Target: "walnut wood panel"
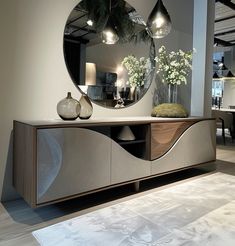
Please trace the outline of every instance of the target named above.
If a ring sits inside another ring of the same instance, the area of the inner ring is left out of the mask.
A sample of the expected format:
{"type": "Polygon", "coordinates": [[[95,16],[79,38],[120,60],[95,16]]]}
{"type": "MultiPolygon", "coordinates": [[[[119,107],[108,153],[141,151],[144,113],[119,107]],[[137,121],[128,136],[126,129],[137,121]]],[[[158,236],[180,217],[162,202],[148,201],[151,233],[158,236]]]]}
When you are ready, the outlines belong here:
{"type": "Polygon", "coordinates": [[[14,138],[13,153],[14,151],[13,160],[13,184],[18,193],[33,207],[37,206],[36,205],[36,168],[35,164],[36,152],[36,129],[28,125],[17,122],[14,122],[14,138]]]}
{"type": "Polygon", "coordinates": [[[158,158],[165,154],[173,145],[186,129],[195,123],[195,121],[186,121],[184,122],[180,122],[160,123],[152,123],[151,126],[151,160],[157,159],[158,158]]]}

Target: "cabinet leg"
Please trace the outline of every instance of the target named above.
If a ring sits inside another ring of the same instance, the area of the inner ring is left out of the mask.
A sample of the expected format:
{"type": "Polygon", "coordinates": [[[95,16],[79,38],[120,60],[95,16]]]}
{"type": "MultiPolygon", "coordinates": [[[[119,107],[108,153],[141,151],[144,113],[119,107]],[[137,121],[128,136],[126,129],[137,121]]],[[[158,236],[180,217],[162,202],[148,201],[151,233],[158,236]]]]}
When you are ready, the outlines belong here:
{"type": "Polygon", "coordinates": [[[136,181],[138,182],[133,183],[134,187],[134,191],[137,192],[139,191],[140,183],[140,181],[136,181]]]}

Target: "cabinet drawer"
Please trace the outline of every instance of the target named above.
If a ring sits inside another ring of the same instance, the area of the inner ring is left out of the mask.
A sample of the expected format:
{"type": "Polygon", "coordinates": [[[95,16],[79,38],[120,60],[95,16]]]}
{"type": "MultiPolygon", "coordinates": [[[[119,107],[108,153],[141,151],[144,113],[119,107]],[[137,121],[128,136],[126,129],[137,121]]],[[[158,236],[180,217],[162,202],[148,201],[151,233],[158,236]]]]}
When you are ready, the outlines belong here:
{"type": "Polygon", "coordinates": [[[194,124],[194,122],[192,121],[181,122],[183,121],[179,122],[159,123],[152,123],[151,126],[151,160],[157,159],[158,158],[165,154],[173,145],[182,134],[187,128],[194,124]]]}

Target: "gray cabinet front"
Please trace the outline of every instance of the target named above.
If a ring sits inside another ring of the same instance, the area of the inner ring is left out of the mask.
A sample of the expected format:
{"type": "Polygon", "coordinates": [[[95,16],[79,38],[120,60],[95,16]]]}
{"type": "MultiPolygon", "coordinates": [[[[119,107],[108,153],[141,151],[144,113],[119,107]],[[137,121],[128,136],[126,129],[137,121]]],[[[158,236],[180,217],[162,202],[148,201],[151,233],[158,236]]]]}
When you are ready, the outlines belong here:
{"type": "Polygon", "coordinates": [[[110,185],[111,140],[111,139],[97,132],[82,128],[54,128],[50,129],[41,129],[37,130],[37,202],[38,204],[47,202],[89,191],[110,185]]]}

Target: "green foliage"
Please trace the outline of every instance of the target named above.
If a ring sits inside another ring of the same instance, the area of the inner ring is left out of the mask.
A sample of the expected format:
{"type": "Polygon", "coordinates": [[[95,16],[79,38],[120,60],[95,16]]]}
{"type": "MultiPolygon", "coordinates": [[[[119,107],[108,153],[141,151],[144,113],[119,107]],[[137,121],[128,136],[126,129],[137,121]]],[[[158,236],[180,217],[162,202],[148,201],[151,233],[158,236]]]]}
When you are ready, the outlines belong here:
{"type": "Polygon", "coordinates": [[[188,114],[186,110],[181,104],[169,103],[163,103],[153,108],[151,115],[151,116],[156,117],[176,118],[184,118],[188,117],[188,114]]]}

